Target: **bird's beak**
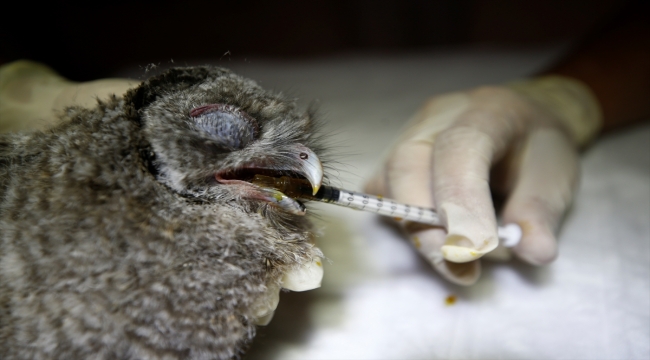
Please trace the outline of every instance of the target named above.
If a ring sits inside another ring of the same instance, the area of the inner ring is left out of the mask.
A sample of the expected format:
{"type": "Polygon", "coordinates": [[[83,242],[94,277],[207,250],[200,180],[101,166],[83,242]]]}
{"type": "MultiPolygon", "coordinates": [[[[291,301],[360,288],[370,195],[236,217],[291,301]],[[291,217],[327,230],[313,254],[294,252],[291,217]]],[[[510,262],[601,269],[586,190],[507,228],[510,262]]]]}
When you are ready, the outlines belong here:
{"type": "Polygon", "coordinates": [[[323,168],[319,158],[317,156],[312,150],[303,145],[298,145],[298,153],[299,169],[295,169],[300,173],[310,182],[313,192],[312,196],[317,193],[322,183],[323,175],[323,168]]]}

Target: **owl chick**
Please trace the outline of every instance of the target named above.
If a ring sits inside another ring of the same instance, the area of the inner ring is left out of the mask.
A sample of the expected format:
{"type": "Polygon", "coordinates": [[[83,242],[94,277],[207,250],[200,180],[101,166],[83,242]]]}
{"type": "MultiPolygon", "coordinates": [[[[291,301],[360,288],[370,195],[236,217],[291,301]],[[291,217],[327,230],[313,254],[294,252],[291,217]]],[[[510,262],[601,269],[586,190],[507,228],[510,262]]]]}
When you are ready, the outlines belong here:
{"type": "Polygon", "coordinates": [[[226,359],[239,357],[253,337],[270,289],[280,290],[284,275],[305,264],[321,264],[301,203],[249,183],[254,174],[287,175],[308,179],[316,191],[322,182],[321,150],[311,114],[299,114],[294,104],[225,69],[209,67],[174,68],[93,109],[69,108],[61,125],[44,132],[19,133],[0,136],[0,353],[4,359],[138,359],[157,358],[226,359]]]}

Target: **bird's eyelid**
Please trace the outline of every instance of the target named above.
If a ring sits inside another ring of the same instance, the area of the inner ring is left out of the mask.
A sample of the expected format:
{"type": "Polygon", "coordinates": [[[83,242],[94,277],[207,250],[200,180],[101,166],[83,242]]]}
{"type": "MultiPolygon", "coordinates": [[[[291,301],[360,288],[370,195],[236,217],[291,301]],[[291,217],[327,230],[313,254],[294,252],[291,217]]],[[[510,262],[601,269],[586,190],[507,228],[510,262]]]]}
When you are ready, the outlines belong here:
{"type": "Polygon", "coordinates": [[[207,112],[220,111],[226,112],[238,115],[243,117],[250,121],[257,122],[252,117],[242,110],[236,106],[227,104],[218,104],[207,104],[196,107],[192,109],[189,113],[190,117],[197,117],[207,112]]]}
{"type": "Polygon", "coordinates": [[[206,104],[194,108],[190,110],[189,115],[194,121],[197,128],[208,134],[218,142],[227,147],[236,148],[242,148],[259,136],[260,130],[258,122],[246,113],[235,106],[224,104],[206,104]]]}

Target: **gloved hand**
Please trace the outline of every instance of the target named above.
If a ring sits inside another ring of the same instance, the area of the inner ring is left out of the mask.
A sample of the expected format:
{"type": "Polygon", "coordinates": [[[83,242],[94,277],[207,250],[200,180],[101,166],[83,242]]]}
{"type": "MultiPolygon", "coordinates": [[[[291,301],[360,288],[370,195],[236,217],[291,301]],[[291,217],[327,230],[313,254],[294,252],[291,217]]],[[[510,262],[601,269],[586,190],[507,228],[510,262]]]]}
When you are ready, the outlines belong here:
{"type": "Polygon", "coordinates": [[[123,95],[128,89],[137,85],[137,81],[125,79],[105,79],[80,83],[70,81],[62,77],[43,64],[25,60],[21,60],[4,65],[0,69],[0,133],[15,131],[43,129],[55,125],[59,118],[57,114],[67,107],[72,106],[92,107],[97,103],[97,99],[107,100],[110,95],[123,95]]]}
{"type": "Polygon", "coordinates": [[[366,186],[366,192],[392,198],[403,203],[435,208],[446,226],[442,228],[427,227],[407,222],[400,223],[414,245],[446,279],[458,284],[471,286],[480,276],[479,258],[498,247],[497,221],[490,191],[507,198],[502,214],[502,223],[517,223],[523,230],[522,240],[513,250],[518,257],[531,264],[540,265],[553,261],[557,255],[557,246],[554,234],[566,209],[570,205],[578,179],[579,167],[578,150],[597,134],[603,120],[597,101],[586,86],[572,79],[556,76],[548,76],[503,86],[486,87],[434,97],[418,112],[389,155],[382,169],[366,186]]]}

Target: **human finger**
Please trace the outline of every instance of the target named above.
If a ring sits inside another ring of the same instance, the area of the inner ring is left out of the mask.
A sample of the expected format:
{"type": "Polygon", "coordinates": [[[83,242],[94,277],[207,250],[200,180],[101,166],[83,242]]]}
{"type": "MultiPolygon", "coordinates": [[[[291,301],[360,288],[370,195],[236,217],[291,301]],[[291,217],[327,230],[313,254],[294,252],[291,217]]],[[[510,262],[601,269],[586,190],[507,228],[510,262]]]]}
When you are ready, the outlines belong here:
{"type": "Polygon", "coordinates": [[[446,260],[442,254],[441,249],[445,242],[446,236],[446,231],[442,228],[427,227],[412,223],[406,223],[404,226],[405,231],[415,248],[429,261],[437,272],[447,280],[458,285],[468,286],[474,284],[479,279],[481,272],[480,260],[476,260],[463,263],[457,263],[446,260]]]}
{"type": "Polygon", "coordinates": [[[524,147],[518,173],[518,179],[511,195],[506,204],[503,214],[503,222],[519,224],[523,232],[521,242],[513,248],[513,252],[522,259],[534,265],[541,265],[553,261],[557,256],[557,245],[555,233],[566,210],[570,205],[579,175],[579,159],[573,143],[560,131],[553,129],[541,129],[535,131],[531,134],[524,147]]]}

